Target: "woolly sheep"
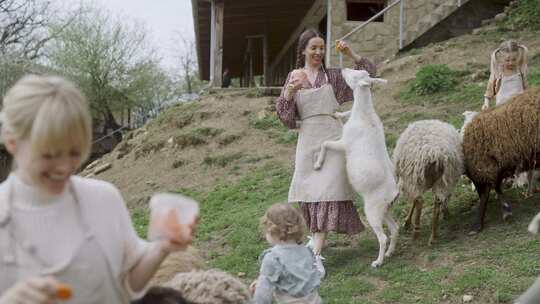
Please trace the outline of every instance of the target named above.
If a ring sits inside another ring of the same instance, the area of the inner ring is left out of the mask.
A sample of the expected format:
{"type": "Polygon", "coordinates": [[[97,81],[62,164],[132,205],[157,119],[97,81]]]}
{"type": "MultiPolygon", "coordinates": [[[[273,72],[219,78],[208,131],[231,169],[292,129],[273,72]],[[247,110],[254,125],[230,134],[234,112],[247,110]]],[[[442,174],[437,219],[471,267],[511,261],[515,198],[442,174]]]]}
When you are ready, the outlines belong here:
{"type": "Polygon", "coordinates": [[[466,175],[473,181],[480,199],[478,215],[473,225],[471,233],[476,233],[484,229],[484,219],[490,190],[494,188],[503,210],[503,220],[512,214],[510,201],[502,194],[501,185],[503,179],[511,176],[515,173],[519,173],[540,167],[540,88],[533,88],[517,96],[507,103],[480,113],[466,126],[463,141],[463,147],[466,175]]]}
{"type": "Polygon", "coordinates": [[[204,260],[201,257],[197,249],[193,247],[188,247],[188,249],[184,251],[177,252],[170,254],[160,266],[158,270],[152,279],[150,284],[158,286],[170,281],[177,274],[181,272],[189,272],[193,270],[198,270],[204,268],[205,264],[204,260]]]}
{"type": "Polygon", "coordinates": [[[156,286],[152,286],[142,298],[131,302],[131,304],[191,304],[186,301],[180,292],[172,288],[166,287],[156,286]]]}
{"type": "Polygon", "coordinates": [[[393,167],[386,148],[383,126],[373,107],[371,92],[371,83],[386,83],[384,79],[371,78],[367,71],[359,70],[345,69],[341,72],[347,84],[353,89],[354,99],[352,110],[348,112],[334,114],[338,118],[351,116],[343,127],[341,140],[323,142],[320,153],[314,166],[318,170],[323,164],[327,148],[345,153],[346,167],[349,180],[354,190],[362,195],[364,202],[364,211],[369,223],[376,235],[379,243],[379,251],[378,258],[370,264],[374,267],[382,265],[384,256],[390,256],[395,249],[398,233],[398,227],[389,210],[390,205],[396,200],[398,193],[393,167]],[[386,251],[386,245],[388,239],[383,229],[383,222],[387,225],[390,231],[390,243],[386,251]]]}
{"type": "Polygon", "coordinates": [[[179,291],[187,301],[198,304],[236,304],[249,303],[251,298],[250,293],[246,285],[234,277],[220,270],[213,269],[204,271],[195,271],[177,274],[172,280],[163,286],[174,288],[179,291]]]}
{"type": "MultiPolygon", "coordinates": [[[[511,179],[513,179],[512,184],[512,188],[522,188],[527,186],[527,196],[531,196],[533,194],[535,185],[536,185],[536,181],[540,178],[540,171],[536,170],[530,170],[532,171],[522,173],[518,175],[514,175],[511,179]]],[[[463,137],[465,127],[466,127],[479,112],[473,111],[465,111],[463,114],[464,118],[464,122],[462,127],[460,133],[463,137]]],[[[474,184],[470,184],[473,191],[475,190],[474,184]]]]}
{"type": "Polygon", "coordinates": [[[431,245],[435,239],[441,203],[446,214],[447,212],[447,203],[452,192],[464,171],[463,156],[461,145],[461,136],[452,125],[438,120],[425,120],[412,123],[400,136],[394,149],[393,160],[401,196],[411,201],[412,205],[405,222],[405,229],[410,226],[415,209],[416,213],[413,236],[416,240],[419,235],[423,201],[422,196],[425,192],[431,189],[435,197],[433,211],[431,236],[428,244],[431,245]]]}

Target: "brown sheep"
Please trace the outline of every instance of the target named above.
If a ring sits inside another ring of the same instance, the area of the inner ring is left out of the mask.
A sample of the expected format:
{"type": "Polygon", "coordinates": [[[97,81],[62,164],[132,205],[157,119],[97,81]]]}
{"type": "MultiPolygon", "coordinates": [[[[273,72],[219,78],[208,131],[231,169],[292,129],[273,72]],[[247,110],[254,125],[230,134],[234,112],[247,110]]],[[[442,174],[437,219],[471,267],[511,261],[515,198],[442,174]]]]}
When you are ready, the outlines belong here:
{"type": "Polygon", "coordinates": [[[151,281],[150,285],[157,286],[162,285],[167,282],[174,278],[175,275],[182,272],[189,272],[195,270],[199,270],[205,268],[205,263],[201,256],[196,248],[190,246],[187,250],[183,251],[176,252],[169,255],[161,265],[151,281]]]}
{"type": "Polygon", "coordinates": [[[476,233],[482,230],[484,226],[484,219],[488,200],[491,189],[495,189],[503,210],[503,220],[512,214],[511,204],[501,191],[501,184],[504,179],[515,174],[540,167],[540,88],[533,88],[515,97],[508,103],[480,113],[466,126],[463,141],[463,148],[465,164],[465,173],[473,181],[480,198],[480,203],[477,217],[473,225],[471,233],[476,233]]]}
{"type": "Polygon", "coordinates": [[[187,300],[186,301],[180,292],[172,288],[167,287],[153,286],[147,292],[144,297],[138,300],[132,301],[131,304],[191,304],[187,300]]]}

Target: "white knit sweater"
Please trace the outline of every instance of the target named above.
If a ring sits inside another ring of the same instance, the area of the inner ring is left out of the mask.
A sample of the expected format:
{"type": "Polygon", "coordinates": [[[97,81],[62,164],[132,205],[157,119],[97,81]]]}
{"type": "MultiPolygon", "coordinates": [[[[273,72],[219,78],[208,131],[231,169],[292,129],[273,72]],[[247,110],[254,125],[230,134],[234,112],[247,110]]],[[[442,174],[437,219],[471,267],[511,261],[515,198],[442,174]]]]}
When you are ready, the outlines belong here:
{"type": "MultiPolygon", "coordinates": [[[[84,227],[80,221],[74,194],[66,189],[62,194],[54,196],[42,192],[26,184],[18,177],[12,173],[4,183],[0,184],[0,223],[8,211],[7,202],[10,187],[13,191],[13,208],[11,214],[15,220],[17,233],[24,236],[26,240],[37,248],[39,256],[53,265],[65,260],[69,254],[72,254],[84,236],[84,227]]],[[[137,236],[121,195],[117,189],[109,183],[102,181],[72,176],[71,183],[79,203],[83,216],[104,252],[111,267],[112,279],[117,281],[124,289],[121,293],[127,294],[129,298],[138,298],[144,291],[136,293],[131,290],[127,278],[128,271],[135,265],[144,254],[148,247],[148,243],[137,236]]],[[[1,249],[7,244],[0,244],[1,249]]]]}

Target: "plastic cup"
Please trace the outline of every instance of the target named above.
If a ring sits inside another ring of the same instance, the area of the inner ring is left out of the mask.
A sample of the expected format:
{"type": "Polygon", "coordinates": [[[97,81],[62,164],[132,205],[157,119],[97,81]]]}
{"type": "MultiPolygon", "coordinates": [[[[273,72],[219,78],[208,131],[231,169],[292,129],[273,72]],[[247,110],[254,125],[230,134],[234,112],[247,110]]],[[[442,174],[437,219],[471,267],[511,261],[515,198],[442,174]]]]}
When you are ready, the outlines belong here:
{"type": "Polygon", "coordinates": [[[167,193],[159,193],[152,196],[150,203],[151,214],[150,219],[150,226],[148,236],[150,240],[167,239],[172,241],[184,239],[186,236],[182,234],[186,232],[186,227],[192,225],[195,221],[199,213],[199,206],[197,202],[192,199],[179,194],[167,193]]]}

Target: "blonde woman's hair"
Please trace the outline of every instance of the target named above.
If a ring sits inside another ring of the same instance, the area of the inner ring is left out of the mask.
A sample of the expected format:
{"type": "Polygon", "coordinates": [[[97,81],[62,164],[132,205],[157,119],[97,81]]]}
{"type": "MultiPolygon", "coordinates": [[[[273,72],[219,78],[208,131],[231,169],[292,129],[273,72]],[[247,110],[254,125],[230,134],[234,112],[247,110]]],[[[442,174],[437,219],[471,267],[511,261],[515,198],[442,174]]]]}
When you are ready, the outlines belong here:
{"type": "Polygon", "coordinates": [[[260,225],[263,232],[268,233],[273,237],[281,241],[291,241],[293,240],[298,244],[302,243],[305,235],[306,225],[304,220],[298,209],[287,203],[278,203],[280,204],[275,204],[270,207],[260,221],[260,225]]]}
{"type": "Polygon", "coordinates": [[[2,132],[6,132],[18,140],[29,140],[31,152],[36,154],[61,152],[76,146],[81,154],[81,163],[86,160],[91,151],[92,129],[92,123],[91,118],[86,100],[74,84],[62,78],[53,76],[46,76],[28,75],[19,80],[7,92],[3,100],[2,119],[2,132]]]}

